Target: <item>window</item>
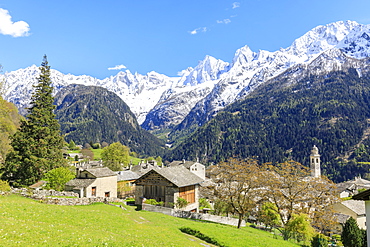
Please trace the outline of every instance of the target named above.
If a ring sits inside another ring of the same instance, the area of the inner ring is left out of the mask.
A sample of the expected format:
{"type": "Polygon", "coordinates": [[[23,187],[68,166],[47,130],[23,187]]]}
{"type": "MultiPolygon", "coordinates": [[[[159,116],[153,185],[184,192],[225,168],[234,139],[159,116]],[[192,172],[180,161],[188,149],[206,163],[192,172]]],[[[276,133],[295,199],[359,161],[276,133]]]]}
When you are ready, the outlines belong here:
{"type": "Polygon", "coordinates": [[[110,192],[105,192],[105,197],[110,197],[110,192]]]}
{"type": "Polygon", "coordinates": [[[96,187],[92,187],[91,197],[92,196],[96,196],[96,187]]]}

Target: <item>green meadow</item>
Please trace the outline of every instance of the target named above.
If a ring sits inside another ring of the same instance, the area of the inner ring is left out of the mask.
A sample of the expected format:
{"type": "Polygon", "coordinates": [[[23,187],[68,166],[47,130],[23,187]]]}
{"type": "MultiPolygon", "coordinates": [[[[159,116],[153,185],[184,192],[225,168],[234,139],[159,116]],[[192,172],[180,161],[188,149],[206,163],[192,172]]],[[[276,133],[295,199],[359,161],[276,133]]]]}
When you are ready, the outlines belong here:
{"type": "Polygon", "coordinates": [[[49,205],[15,195],[0,196],[0,246],[213,246],[193,236],[182,233],[178,228],[183,227],[189,227],[199,231],[205,235],[213,238],[225,246],[261,247],[298,247],[296,244],[279,239],[275,239],[271,233],[248,227],[240,229],[233,227],[219,224],[200,222],[168,216],[162,214],[144,211],[135,211],[136,207],[124,206],[124,209],[118,207],[102,204],[95,204],[87,206],[69,206],[49,205]]]}

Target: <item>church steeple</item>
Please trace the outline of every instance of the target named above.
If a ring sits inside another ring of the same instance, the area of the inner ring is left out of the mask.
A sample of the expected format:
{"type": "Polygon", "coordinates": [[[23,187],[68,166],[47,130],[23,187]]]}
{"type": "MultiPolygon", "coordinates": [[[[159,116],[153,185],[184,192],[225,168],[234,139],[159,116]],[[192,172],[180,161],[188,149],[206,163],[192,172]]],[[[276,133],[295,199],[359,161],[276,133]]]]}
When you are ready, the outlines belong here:
{"type": "Polygon", "coordinates": [[[317,177],[321,177],[320,157],[318,150],[318,148],[314,145],[311,151],[310,160],[310,162],[311,176],[317,178],[317,177]]]}

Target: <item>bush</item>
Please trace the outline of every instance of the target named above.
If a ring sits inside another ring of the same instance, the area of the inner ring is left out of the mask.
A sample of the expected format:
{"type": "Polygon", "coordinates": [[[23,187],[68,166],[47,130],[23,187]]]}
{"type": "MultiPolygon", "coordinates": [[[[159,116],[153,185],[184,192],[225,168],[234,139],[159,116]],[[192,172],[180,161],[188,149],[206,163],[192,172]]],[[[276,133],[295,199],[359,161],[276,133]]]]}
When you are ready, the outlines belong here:
{"type": "Polygon", "coordinates": [[[11,189],[8,182],[6,181],[0,180],[0,191],[5,192],[9,192],[11,189]]]}
{"type": "Polygon", "coordinates": [[[197,230],[192,229],[188,227],[183,227],[179,228],[181,232],[191,235],[192,235],[198,238],[203,240],[208,243],[218,246],[222,247],[226,247],[226,246],[220,243],[215,239],[211,237],[205,235],[199,231],[197,230]]]}
{"type": "Polygon", "coordinates": [[[321,234],[318,234],[312,238],[311,242],[311,246],[314,247],[326,247],[330,244],[329,243],[326,236],[325,236],[321,234]]]}
{"type": "Polygon", "coordinates": [[[175,202],[176,207],[180,209],[186,207],[188,204],[188,202],[184,199],[180,197],[178,197],[176,203],[175,202]]]}
{"type": "Polygon", "coordinates": [[[159,203],[154,199],[146,199],[144,202],[144,203],[152,205],[156,205],[159,203]]]}

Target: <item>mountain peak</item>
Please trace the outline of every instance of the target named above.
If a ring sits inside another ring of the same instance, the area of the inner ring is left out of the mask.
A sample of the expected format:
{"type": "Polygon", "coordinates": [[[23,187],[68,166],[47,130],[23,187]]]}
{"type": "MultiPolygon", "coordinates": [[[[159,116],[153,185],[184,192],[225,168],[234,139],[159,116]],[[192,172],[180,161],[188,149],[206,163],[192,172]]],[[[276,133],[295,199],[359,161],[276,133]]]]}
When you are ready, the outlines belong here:
{"type": "Polygon", "coordinates": [[[299,38],[294,41],[290,47],[286,49],[287,52],[293,55],[304,58],[304,61],[307,61],[313,57],[311,56],[317,55],[325,50],[333,48],[357,26],[361,25],[354,21],[340,21],[332,23],[325,25],[321,25],[316,27],[309,31],[299,38]]]}

